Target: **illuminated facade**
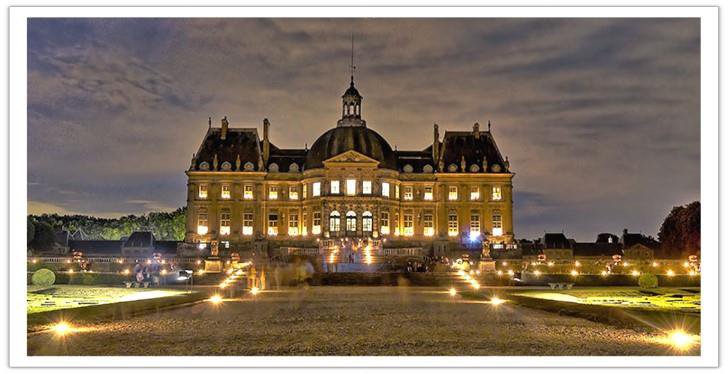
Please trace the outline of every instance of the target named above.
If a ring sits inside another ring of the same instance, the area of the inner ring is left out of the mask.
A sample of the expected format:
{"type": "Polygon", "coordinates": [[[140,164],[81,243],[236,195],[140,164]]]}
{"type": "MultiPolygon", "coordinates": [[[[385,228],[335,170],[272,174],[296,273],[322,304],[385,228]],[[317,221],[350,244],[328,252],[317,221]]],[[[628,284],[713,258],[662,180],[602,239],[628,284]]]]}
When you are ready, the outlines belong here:
{"type": "Polygon", "coordinates": [[[383,137],[368,127],[362,116],[362,98],[351,79],[351,84],[342,97],[342,113],[337,125],[320,136],[310,149],[281,149],[272,144],[268,136],[270,124],[266,118],[263,123],[263,136],[261,140],[256,128],[230,128],[226,117],[219,128],[210,126],[186,173],[188,178],[186,243],[202,246],[213,241],[221,243],[220,250],[287,247],[314,248],[323,240],[334,238],[387,238],[385,246],[416,247],[437,253],[460,248],[481,248],[483,243],[498,247],[513,241],[512,206],[512,174],[507,158],[503,159],[489,128],[482,130],[477,122],[470,131],[446,131],[442,139],[435,124],[431,144],[421,151],[394,151],[383,137]]]}

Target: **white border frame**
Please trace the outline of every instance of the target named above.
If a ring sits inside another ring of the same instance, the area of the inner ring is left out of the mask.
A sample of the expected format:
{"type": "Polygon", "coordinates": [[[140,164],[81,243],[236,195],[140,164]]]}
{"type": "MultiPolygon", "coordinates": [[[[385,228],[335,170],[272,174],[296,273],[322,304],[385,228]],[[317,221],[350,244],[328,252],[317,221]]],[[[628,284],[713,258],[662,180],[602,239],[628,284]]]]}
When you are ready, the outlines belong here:
{"type": "Polygon", "coordinates": [[[191,7],[183,8],[159,7],[11,7],[9,13],[9,124],[9,155],[17,156],[9,160],[9,231],[16,234],[9,237],[9,322],[9,365],[19,367],[89,366],[94,367],[123,366],[166,367],[215,367],[240,366],[242,362],[248,367],[524,367],[530,366],[553,367],[687,367],[691,366],[710,367],[718,365],[719,303],[719,261],[718,257],[719,239],[718,219],[719,205],[719,140],[718,7],[420,7],[237,7],[191,7]],[[25,225],[27,210],[27,157],[16,157],[27,153],[27,18],[32,17],[191,17],[352,17],[404,18],[441,17],[469,18],[488,17],[546,18],[550,17],[599,18],[635,18],[696,17],[701,19],[701,191],[702,224],[701,232],[703,252],[702,257],[702,355],[693,357],[673,356],[584,357],[528,356],[439,357],[364,356],[354,357],[249,356],[212,357],[171,356],[139,357],[120,356],[86,357],[81,361],[76,357],[49,357],[27,356],[27,344],[25,303],[26,255],[17,248],[25,248],[25,225]]]}

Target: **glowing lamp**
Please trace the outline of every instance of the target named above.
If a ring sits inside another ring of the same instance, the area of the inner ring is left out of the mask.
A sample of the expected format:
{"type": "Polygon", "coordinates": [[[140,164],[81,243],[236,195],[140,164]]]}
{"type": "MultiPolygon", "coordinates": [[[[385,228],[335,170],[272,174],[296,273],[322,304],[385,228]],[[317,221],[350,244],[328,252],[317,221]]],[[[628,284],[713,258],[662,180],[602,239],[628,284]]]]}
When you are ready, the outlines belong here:
{"type": "Polygon", "coordinates": [[[579,272],[578,271],[574,269],[575,270],[571,270],[570,274],[575,277],[579,275],[579,272]]]}
{"type": "Polygon", "coordinates": [[[494,296],[490,299],[490,303],[494,306],[497,306],[504,303],[505,301],[505,300],[498,298],[500,297],[494,296]]]}
{"type": "Polygon", "coordinates": [[[455,288],[450,288],[449,291],[448,290],[450,296],[456,296],[457,292],[455,288]]]}
{"type": "Polygon", "coordinates": [[[52,329],[56,335],[60,336],[64,336],[72,332],[72,328],[70,324],[66,322],[62,321],[53,326],[52,329]]]}
{"type": "Polygon", "coordinates": [[[675,276],[675,272],[673,270],[669,269],[666,274],[668,277],[672,277],[675,276]]]}
{"type": "Polygon", "coordinates": [[[260,291],[258,287],[254,287],[250,289],[250,294],[254,296],[258,294],[260,291]]]}
{"type": "Polygon", "coordinates": [[[216,294],[212,296],[207,300],[216,305],[221,303],[223,300],[221,296],[216,294]]]}

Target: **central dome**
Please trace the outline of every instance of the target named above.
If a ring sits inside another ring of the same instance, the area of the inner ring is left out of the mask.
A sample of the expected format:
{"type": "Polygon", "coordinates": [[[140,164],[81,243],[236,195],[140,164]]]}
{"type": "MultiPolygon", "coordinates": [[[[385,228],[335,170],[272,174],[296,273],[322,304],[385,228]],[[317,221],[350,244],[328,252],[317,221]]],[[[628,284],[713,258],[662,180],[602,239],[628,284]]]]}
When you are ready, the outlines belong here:
{"type": "Polygon", "coordinates": [[[396,156],[392,149],[386,140],[376,132],[363,126],[347,126],[345,127],[337,127],[329,130],[319,137],[313,144],[311,148],[307,153],[305,168],[308,169],[323,168],[323,161],[343,153],[352,150],[367,156],[380,162],[379,167],[395,170],[397,169],[396,156]]]}

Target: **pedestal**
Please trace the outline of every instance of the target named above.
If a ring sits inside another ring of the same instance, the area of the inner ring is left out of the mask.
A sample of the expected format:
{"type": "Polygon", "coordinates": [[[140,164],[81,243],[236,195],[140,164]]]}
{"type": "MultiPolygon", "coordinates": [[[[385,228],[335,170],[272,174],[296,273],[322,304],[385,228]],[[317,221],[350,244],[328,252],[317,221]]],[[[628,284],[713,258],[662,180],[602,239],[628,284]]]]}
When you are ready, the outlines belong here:
{"type": "Polygon", "coordinates": [[[490,273],[495,272],[495,262],[494,260],[490,258],[485,258],[487,259],[481,259],[479,263],[479,270],[483,273],[490,273]]]}
{"type": "Polygon", "coordinates": [[[223,265],[221,260],[217,257],[210,257],[205,260],[205,272],[208,273],[219,273],[223,271],[223,265]]]}

